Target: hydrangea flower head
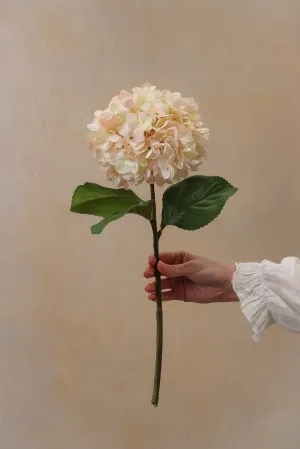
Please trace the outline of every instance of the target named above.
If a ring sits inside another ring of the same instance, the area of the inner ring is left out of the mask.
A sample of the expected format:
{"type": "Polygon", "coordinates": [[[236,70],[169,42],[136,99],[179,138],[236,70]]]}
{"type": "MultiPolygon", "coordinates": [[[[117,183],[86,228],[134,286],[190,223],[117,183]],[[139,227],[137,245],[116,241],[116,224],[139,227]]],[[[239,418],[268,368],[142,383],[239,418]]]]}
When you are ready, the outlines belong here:
{"type": "Polygon", "coordinates": [[[92,123],[88,125],[89,132],[88,137],[90,148],[94,153],[96,159],[105,171],[108,179],[112,181],[116,187],[128,188],[139,184],[145,180],[149,183],[155,183],[160,186],[177,182],[188,176],[189,171],[197,171],[204,161],[206,154],[206,143],[210,131],[204,127],[198,110],[198,106],[192,98],[182,97],[180,93],[167,90],[159,90],[147,83],[140,87],[136,87],[130,92],[123,90],[113,98],[106,109],[96,111],[92,123]]]}

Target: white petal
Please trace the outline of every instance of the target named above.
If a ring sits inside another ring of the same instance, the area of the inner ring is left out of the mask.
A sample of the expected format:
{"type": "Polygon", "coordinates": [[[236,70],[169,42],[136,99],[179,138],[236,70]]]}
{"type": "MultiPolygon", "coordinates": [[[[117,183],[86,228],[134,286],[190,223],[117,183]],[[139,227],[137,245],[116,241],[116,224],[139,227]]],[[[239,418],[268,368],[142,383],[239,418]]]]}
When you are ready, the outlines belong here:
{"type": "Polygon", "coordinates": [[[168,158],[162,156],[157,159],[157,162],[160,169],[165,169],[169,166],[169,162],[168,158]]]}
{"type": "Polygon", "coordinates": [[[147,120],[148,116],[149,115],[145,112],[139,112],[138,115],[138,120],[142,122],[145,122],[147,120]]]}
{"type": "Polygon", "coordinates": [[[148,168],[147,168],[145,176],[147,180],[148,179],[152,176],[152,173],[150,169],[148,168]]]}
{"type": "Polygon", "coordinates": [[[88,131],[96,132],[101,131],[99,130],[104,129],[102,125],[101,124],[96,122],[93,122],[89,124],[88,123],[87,128],[90,130],[88,131]]]}
{"type": "Polygon", "coordinates": [[[145,103],[141,106],[141,109],[144,111],[149,111],[150,107],[151,109],[151,104],[147,102],[145,103]]]}
{"type": "Polygon", "coordinates": [[[167,169],[161,169],[161,173],[164,180],[166,180],[170,178],[170,172],[169,168],[167,169]]]}
{"type": "Polygon", "coordinates": [[[134,113],[127,113],[126,116],[126,122],[130,125],[135,124],[137,121],[137,115],[134,113]]]}
{"type": "Polygon", "coordinates": [[[136,127],[132,134],[135,141],[136,142],[143,142],[145,137],[144,134],[144,129],[141,127],[136,127]]]}
{"type": "Polygon", "coordinates": [[[175,162],[173,162],[175,166],[179,169],[182,169],[184,164],[182,158],[181,158],[177,160],[176,165],[175,162]]]}
{"type": "Polygon", "coordinates": [[[111,148],[112,144],[113,143],[108,140],[104,141],[106,142],[101,143],[98,147],[100,150],[105,151],[109,150],[111,148]]]}
{"type": "Polygon", "coordinates": [[[116,134],[113,134],[109,136],[108,140],[112,142],[117,142],[118,140],[119,142],[120,136],[116,134]]]}
{"type": "Polygon", "coordinates": [[[131,99],[129,99],[124,102],[124,107],[128,108],[126,109],[131,109],[134,105],[134,101],[131,99]]]}
{"type": "Polygon", "coordinates": [[[125,180],[130,181],[132,179],[132,175],[130,174],[124,174],[123,177],[125,180]]]}
{"type": "Polygon", "coordinates": [[[116,188],[117,187],[121,184],[120,183],[121,178],[118,176],[114,176],[108,179],[113,183],[113,184],[116,188]]]}
{"type": "Polygon", "coordinates": [[[199,161],[197,160],[190,160],[189,163],[191,165],[198,165],[199,163],[199,161]]]}
{"type": "Polygon", "coordinates": [[[129,137],[131,133],[131,130],[128,124],[129,123],[125,123],[120,127],[119,132],[119,134],[125,137],[129,137]]]}
{"type": "Polygon", "coordinates": [[[131,168],[131,172],[134,174],[138,173],[139,169],[139,166],[137,162],[133,162],[133,164],[131,168]]]}
{"type": "Polygon", "coordinates": [[[126,163],[126,161],[118,161],[115,168],[116,168],[116,171],[120,174],[125,174],[130,173],[130,168],[126,163]]]}
{"type": "Polygon", "coordinates": [[[121,107],[120,103],[118,102],[112,102],[111,104],[110,102],[109,109],[112,113],[116,113],[120,111],[121,107]]]}
{"type": "Polygon", "coordinates": [[[130,143],[130,145],[135,153],[138,154],[140,154],[146,151],[147,149],[147,148],[144,141],[140,142],[136,142],[133,140],[131,140],[130,143]]]}

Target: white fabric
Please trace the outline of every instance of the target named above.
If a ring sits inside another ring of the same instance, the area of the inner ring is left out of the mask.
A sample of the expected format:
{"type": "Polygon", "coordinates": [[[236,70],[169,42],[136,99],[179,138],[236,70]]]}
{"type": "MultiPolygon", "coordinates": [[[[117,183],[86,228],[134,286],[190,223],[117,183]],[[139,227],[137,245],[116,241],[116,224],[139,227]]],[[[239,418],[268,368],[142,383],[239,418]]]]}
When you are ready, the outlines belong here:
{"type": "Polygon", "coordinates": [[[233,277],[233,289],[239,298],[242,310],[249,322],[254,332],[253,338],[256,340],[260,339],[265,329],[275,323],[291,331],[300,332],[300,259],[293,257],[284,258],[280,265],[266,260],[261,263],[242,263],[236,264],[236,271],[233,277]]]}

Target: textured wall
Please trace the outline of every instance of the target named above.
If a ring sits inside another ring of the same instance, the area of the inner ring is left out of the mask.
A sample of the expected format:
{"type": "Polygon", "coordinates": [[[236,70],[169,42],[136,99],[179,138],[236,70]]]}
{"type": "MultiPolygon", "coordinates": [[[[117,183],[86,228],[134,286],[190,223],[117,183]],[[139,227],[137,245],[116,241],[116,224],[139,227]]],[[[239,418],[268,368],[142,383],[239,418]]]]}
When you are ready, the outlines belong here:
{"type": "MultiPolygon", "coordinates": [[[[223,261],[273,259],[300,254],[299,161],[300,117],[300,0],[204,0],[100,1],[54,0],[50,2],[14,0],[0,4],[1,62],[1,150],[0,155],[1,181],[0,386],[0,449],[241,449],[299,449],[300,368],[299,336],[272,328],[260,344],[252,343],[250,330],[237,305],[214,305],[205,307],[172,303],[165,306],[165,364],[160,408],[154,409],[150,404],[153,370],[155,335],[155,313],[153,304],[146,301],[142,274],[151,246],[151,232],[147,222],[137,217],[127,217],[109,226],[102,237],[92,237],[88,231],[93,219],[68,213],[72,189],[83,181],[106,182],[86,149],[85,126],[95,109],[106,105],[112,94],[148,80],[161,88],[167,87],[195,97],[207,124],[211,128],[210,157],[204,172],[224,175],[240,188],[238,195],[231,200],[224,213],[214,224],[200,232],[188,233],[174,229],[168,230],[162,241],[163,249],[186,249],[223,261]]],[[[140,187],[139,193],[146,198],[149,189],[140,187]]]]}

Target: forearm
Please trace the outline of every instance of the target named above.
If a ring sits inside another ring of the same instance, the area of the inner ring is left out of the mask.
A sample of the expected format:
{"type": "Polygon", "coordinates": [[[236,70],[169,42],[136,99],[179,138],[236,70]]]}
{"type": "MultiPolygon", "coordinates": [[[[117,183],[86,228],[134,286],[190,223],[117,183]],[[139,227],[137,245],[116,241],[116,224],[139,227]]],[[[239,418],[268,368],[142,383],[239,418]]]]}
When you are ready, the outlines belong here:
{"type": "Polygon", "coordinates": [[[249,322],[254,332],[254,338],[259,340],[263,333],[271,324],[275,323],[291,331],[300,332],[300,261],[296,258],[289,257],[283,260],[280,265],[267,261],[260,263],[242,263],[236,264],[236,269],[233,274],[232,279],[232,284],[233,290],[240,302],[242,310],[249,322]]]}

